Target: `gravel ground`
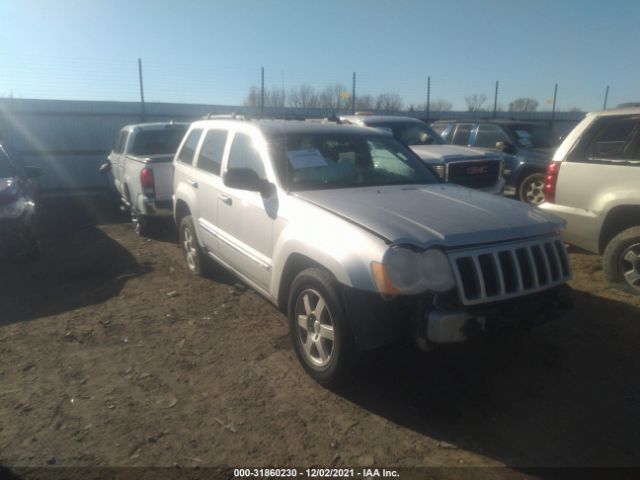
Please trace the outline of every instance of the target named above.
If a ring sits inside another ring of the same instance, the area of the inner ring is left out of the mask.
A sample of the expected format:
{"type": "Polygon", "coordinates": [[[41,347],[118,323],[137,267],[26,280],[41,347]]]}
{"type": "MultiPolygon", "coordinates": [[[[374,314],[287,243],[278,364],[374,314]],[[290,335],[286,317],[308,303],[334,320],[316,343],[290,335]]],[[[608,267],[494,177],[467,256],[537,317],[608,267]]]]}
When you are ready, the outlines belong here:
{"type": "MultiPolygon", "coordinates": [[[[187,272],[173,233],[167,230],[154,240],[139,239],[128,223],[85,224],[63,222],[45,239],[43,259],[30,265],[3,262],[0,267],[0,464],[15,470],[28,466],[248,466],[371,465],[415,467],[506,466],[513,468],[555,466],[640,466],[640,298],[616,292],[605,285],[598,257],[573,251],[575,308],[566,318],[525,333],[489,339],[461,348],[423,354],[401,348],[372,353],[356,384],[335,392],[323,388],[306,376],[297,362],[289,342],[285,316],[257,294],[238,284],[234,277],[218,269],[207,278],[192,278],[187,272]]],[[[509,477],[515,470],[498,469],[490,477],[509,477]]]]}

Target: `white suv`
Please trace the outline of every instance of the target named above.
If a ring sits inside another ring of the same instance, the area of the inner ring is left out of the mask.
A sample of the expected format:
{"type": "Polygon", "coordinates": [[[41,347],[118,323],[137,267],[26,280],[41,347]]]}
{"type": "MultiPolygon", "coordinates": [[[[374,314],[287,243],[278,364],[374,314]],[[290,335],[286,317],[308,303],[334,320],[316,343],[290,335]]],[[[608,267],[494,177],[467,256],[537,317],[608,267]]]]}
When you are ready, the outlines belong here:
{"type": "Polygon", "coordinates": [[[563,217],[567,222],[563,235],[567,242],[603,256],[603,270],[608,281],[619,288],[640,295],[640,108],[627,108],[591,113],[573,130],[560,146],[548,168],[545,186],[546,202],[540,207],[563,217]]]}

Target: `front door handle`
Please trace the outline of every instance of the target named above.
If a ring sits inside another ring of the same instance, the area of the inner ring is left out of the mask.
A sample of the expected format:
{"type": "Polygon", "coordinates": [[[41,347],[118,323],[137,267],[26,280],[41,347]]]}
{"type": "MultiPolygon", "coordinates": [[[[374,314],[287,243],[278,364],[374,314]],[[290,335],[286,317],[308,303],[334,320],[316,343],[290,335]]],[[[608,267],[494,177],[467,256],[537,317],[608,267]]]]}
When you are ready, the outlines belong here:
{"type": "Polygon", "coordinates": [[[189,179],[188,181],[187,179],[187,183],[194,188],[198,188],[198,183],[196,181],[192,180],[189,179]]]}
{"type": "Polygon", "coordinates": [[[232,205],[232,198],[228,196],[223,194],[219,194],[218,197],[222,202],[228,205],[232,205]]]}

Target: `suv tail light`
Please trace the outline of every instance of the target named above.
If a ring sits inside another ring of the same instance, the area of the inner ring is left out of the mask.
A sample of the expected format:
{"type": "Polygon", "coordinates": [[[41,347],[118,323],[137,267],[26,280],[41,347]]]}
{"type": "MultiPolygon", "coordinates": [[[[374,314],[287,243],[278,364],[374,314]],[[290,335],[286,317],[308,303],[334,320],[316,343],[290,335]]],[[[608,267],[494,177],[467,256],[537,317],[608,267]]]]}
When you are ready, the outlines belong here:
{"type": "Polygon", "coordinates": [[[152,168],[144,167],[140,173],[140,183],[142,187],[144,195],[152,197],[155,196],[155,186],[153,172],[152,168]]]}
{"type": "Polygon", "coordinates": [[[556,202],[555,201],[557,181],[561,165],[561,162],[552,161],[548,164],[545,178],[544,187],[544,193],[545,201],[552,203],[556,202]]]}

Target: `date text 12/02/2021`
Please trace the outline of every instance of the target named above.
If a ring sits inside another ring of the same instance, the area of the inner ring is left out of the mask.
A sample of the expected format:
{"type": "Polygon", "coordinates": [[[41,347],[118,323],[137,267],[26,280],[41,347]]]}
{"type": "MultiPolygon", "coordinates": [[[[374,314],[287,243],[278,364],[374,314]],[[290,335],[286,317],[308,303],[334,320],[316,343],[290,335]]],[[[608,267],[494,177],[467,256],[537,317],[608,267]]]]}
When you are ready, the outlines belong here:
{"type": "Polygon", "coordinates": [[[265,477],[271,478],[278,477],[284,477],[333,478],[398,478],[399,474],[397,470],[393,469],[379,468],[308,468],[299,470],[294,468],[240,468],[234,470],[234,478],[265,477]]]}

